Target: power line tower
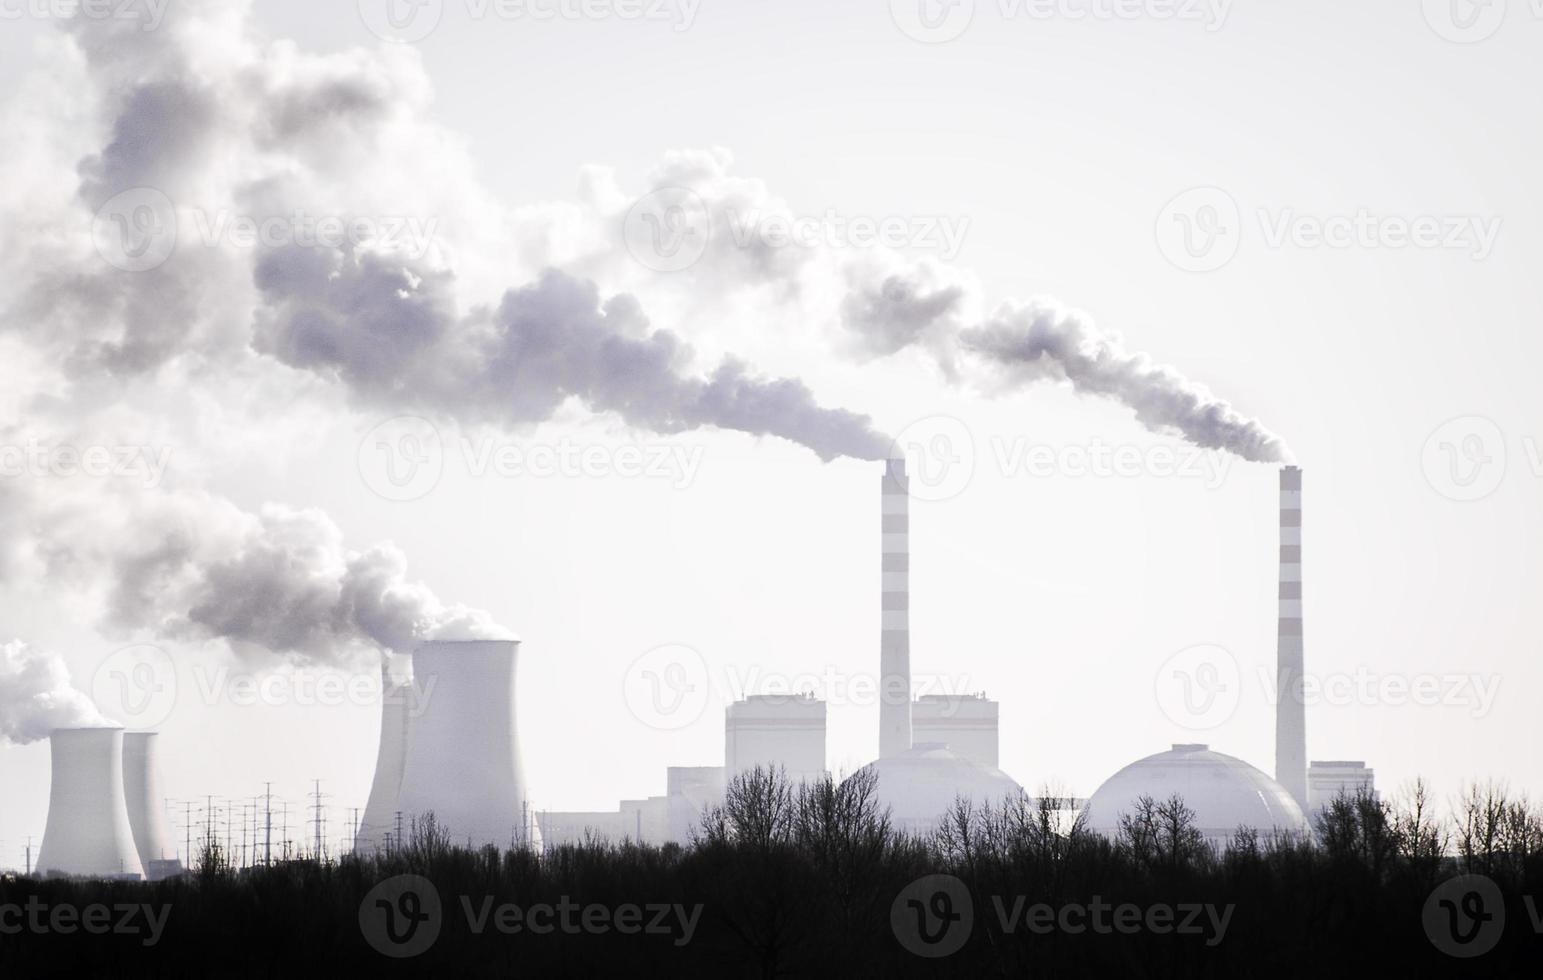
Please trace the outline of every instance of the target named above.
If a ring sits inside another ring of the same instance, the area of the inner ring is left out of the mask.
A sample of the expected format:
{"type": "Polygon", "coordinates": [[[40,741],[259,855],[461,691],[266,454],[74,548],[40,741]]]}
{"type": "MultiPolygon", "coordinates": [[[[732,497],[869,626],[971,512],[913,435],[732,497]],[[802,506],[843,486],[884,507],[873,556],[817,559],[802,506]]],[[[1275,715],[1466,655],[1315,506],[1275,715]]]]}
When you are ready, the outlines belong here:
{"type": "Polygon", "coordinates": [[[265,811],[265,854],[264,861],[265,865],[271,865],[271,832],[272,828],[271,811],[272,794],[271,789],[271,782],[266,782],[265,787],[265,796],[266,800],[265,811]]]}

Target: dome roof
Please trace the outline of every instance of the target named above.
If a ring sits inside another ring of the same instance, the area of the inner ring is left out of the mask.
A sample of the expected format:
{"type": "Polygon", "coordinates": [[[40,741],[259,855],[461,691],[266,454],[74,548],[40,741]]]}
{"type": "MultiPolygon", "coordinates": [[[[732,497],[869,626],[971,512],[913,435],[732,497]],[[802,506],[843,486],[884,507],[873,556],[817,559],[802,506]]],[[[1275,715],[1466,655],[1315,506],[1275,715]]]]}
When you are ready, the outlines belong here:
{"type": "Polygon", "coordinates": [[[859,771],[874,771],[877,775],[875,798],[880,805],[889,807],[891,823],[898,831],[925,832],[934,829],[959,796],[968,798],[977,806],[990,802],[995,804],[1022,794],[1021,787],[1001,770],[965,759],[950,751],[944,743],[917,743],[908,751],[876,760],[859,771]]]}
{"type": "Polygon", "coordinates": [[[1275,831],[1305,832],[1309,827],[1298,804],[1280,784],[1248,763],[1200,745],[1174,745],[1171,750],[1146,757],[1123,768],[1104,782],[1089,800],[1084,812],[1087,827],[1110,836],[1118,830],[1120,815],[1132,813],[1142,795],[1162,802],[1177,794],[1195,814],[1195,827],[1210,840],[1229,841],[1239,827],[1249,827],[1266,834],[1275,831]]]}

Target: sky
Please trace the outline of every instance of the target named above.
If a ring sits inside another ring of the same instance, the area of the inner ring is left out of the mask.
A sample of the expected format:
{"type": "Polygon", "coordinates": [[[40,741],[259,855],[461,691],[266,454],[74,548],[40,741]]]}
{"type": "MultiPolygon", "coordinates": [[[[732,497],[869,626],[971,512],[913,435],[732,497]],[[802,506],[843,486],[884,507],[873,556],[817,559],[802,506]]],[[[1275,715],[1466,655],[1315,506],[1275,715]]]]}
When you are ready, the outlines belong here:
{"type": "Polygon", "coordinates": [[[1087,795],[1120,766],[1177,742],[1198,742],[1272,769],[1277,466],[1287,453],[1302,467],[1309,758],[1366,760],[1386,794],[1423,775],[1442,799],[1490,777],[1537,796],[1535,597],[1543,587],[1538,390],[1541,136],[1529,120],[1543,26],[1531,4],[981,2],[493,4],[445,0],[390,28],[384,4],[130,4],[130,19],[62,19],[49,4],[4,4],[0,176],[0,596],[1,696],[48,692],[0,728],[0,864],[17,864],[47,816],[48,752],[39,724],[100,714],[162,731],[164,791],[177,802],[276,794],[297,807],[319,779],[335,832],[365,803],[376,749],[379,651],[421,636],[519,635],[523,754],[538,809],[600,809],[664,790],[664,766],[720,764],[724,705],[741,694],[811,687],[829,700],[829,765],[847,773],[876,754],[877,705],[862,690],[877,670],[879,463],[862,458],[893,435],[923,472],[912,508],[912,669],[926,691],[982,691],[1001,702],[1001,767],[1021,783],[1087,795]],[[689,680],[685,708],[662,716],[646,695],[648,671],[689,680]],[[170,218],[177,236],[136,255],[116,233],[170,218]],[[985,343],[991,336],[1042,341],[1045,357],[1025,365],[985,343]],[[337,249],[305,235],[325,217],[364,223],[337,249]],[[77,472],[57,451],[101,448],[105,475],[77,472]],[[1175,685],[1184,671],[1219,694],[1198,712],[1175,685]],[[154,697],[124,698],[133,677],[154,677],[154,697]],[[244,240],[242,218],[277,237],[244,240]]]}

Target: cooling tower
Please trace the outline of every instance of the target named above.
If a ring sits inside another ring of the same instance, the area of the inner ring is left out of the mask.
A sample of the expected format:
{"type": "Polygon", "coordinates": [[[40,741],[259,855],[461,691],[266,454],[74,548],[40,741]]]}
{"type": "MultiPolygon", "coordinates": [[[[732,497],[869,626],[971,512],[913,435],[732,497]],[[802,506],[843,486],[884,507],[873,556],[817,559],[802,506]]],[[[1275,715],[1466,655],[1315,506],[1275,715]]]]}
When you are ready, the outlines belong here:
{"type": "Polygon", "coordinates": [[[517,734],[515,700],[518,641],[511,640],[427,641],[413,653],[413,683],[422,696],[414,708],[398,799],[405,825],[431,811],[453,843],[507,847],[513,843],[532,843],[533,812],[528,803],[517,734]]]}
{"type": "Polygon", "coordinates": [[[122,747],[124,796],[131,833],[145,876],[151,880],[160,880],[181,871],[176,852],[172,846],[163,808],[163,796],[159,782],[158,735],[152,732],[132,732],[124,734],[122,747]]]}
{"type": "Polygon", "coordinates": [[[904,459],[888,459],[882,482],[882,559],[880,725],[880,758],[896,756],[912,748],[911,683],[909,656],[909,579],[908,514],[909,488],[904,459]]]}
{"type": "Polygon", "coordinates": [[[143,877],[143,873],[127,811],[123,780],[124,736],[121,727],[55,729],[51,734],[51,779],[49,812],[37,863],[39,873],[102,877],[143,877]]]}
{"type": "Polygon", "coordinates": [[[408,746],[412,688],[411,681],[393,681],[388,665],[382,668],[382,709],[379,746],[373,782],[355,842],[355,850],[373,853],[386,847],[388,835],[395,836],[399,793],[408,746]]]}
{"type": "Polygon", "coordinates": [[[1294,466],[1286,466],[1280,473],[1280,531],[1276,749],[1276,781],[1289,792],[1304,812],[1308,810],[1303,638],[1301,511],[1302,471],[1294,466]]]}

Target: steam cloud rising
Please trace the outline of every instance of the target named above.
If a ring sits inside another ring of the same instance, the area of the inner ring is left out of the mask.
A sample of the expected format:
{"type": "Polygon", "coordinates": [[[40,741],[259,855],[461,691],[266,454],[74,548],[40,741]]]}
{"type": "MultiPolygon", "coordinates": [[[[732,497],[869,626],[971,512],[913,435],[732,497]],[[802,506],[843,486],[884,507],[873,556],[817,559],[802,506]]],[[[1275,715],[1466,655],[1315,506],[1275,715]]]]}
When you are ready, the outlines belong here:
{"type": "Polygon", "coordinates": [[[0,644],[0,740],[22,744],[44,739],[55,728],[109,726],[113,723],[101,715],[85,694],[71,686],[68,670],[57,655],[33,650],[20,640],[0,644]]]}

